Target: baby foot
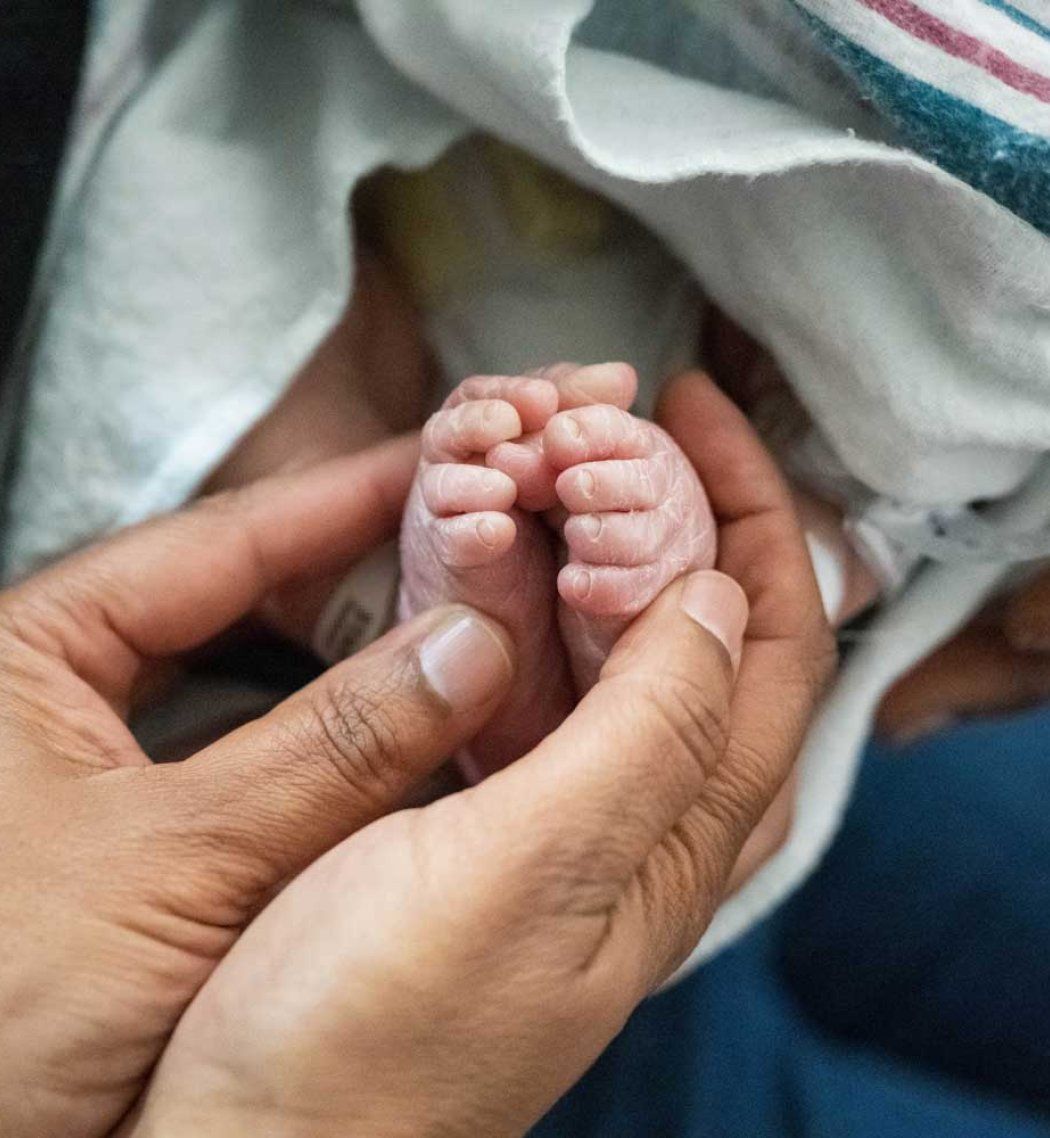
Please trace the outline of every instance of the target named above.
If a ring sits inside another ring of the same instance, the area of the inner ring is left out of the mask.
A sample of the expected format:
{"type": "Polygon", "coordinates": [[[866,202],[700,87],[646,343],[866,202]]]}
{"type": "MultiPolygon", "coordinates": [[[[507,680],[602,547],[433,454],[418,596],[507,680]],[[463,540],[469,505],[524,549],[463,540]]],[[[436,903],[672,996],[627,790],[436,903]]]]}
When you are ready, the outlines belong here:
{"type": "Polygon", "coordinates": [[[545,461],[558,472],[554,490],[566,516],[561,528],[568,557],[557,578],[560,626],[576,686],[581,694],[594,685],[606,657],[623,630],[670,583],[685,572],[713,567],[716,553],[716,527],[707,496],[691,464],[667,432],[614,406],[590,406],[554,415],[543,431],[545,461]]]}
{"type": "MultiPolygon", "coordinates": [[[[637,376],[632,367],[622,363],[606,363],[582,367],[568,363],[558,363],[532,373],[554,384],[558,391],[558,412],[593,405],[605,404],[626,410],[633,404],[637,391],[637,376]]],[[[532,511],[548,510],[558,505],[555,483],[560,472],[547,461],[544,451],[544,431],[540,429],[524,433],[520,438],[497,445],[486,455],[486,464],[509,475],[518,487],[517,506],[532,511]]]]}
{"type": "Polygon", "coordinates": [[[488,773],[523,755],[560,724],[581,694],[590,687],[619,633],[673,579],[689,569],[710,566],[714,557],[714,526],[707,500],[690,464],[665,432],[626,413],[636,391],[636,376],[628,365],[614,364],[582,368],[559,364],[528,377],[476,377],[463,382],[424,429],[422,461],[402,527],[402,615],[408,617],[438,603],[463,602],[486,612],[506,626],[518,650],[518,680],[508,699],[471,746],[467,761],[473,775],[488,773]]]}
{"type": "Polygon", "coordinates": [[[557,623],[557,598],[553,583],[557,571],[556,536],[540,517],[523,506],[522,498],[531,506],[556,502],[554,484],[558,473],[546,464],[542,451],[543,429],[557,411],[605,401],[628,407],[636,394],[636,376],[625,364],[585,368],[560,363],[526,377],[474,377],[460,384],[425,428],[419,474],[408,503],[402,531],[402,615],[410,616],[438,603],[467,603],[498,619],[512,636],[518,652],[518,681],[504,705],[471,746],[467,762],[475,775],[491,772],[521,756],[559,725],[573,705],[575,694],[557,623]]]}

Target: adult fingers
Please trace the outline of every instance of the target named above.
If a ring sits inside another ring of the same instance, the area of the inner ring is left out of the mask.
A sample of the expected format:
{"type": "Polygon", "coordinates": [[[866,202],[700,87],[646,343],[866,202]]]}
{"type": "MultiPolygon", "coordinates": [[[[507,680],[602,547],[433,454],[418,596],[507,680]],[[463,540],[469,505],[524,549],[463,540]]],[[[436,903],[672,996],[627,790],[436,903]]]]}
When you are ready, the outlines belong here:
{"type": "Polygon", "coordinates": [[[85,681],[116,705],[126,701],[143,662],[198,646],[243,616],[276,587],[341,568],[395,533],[418,455],[415,439],[407,437],[295,474],[264,480],[243,489],[203,500],[180,512],[127,530],[34,576],[2,596],[0,614],[21,640],[68,663],[85,681]]]}
{"type": "Polygon", "coordinates": [[[234,732],[183,763],[143,771],[131,790],[140,812],[150,810],[149,830],[155,843],[159,832],[171,834],[180,853],[176,869],[187,873],[193,864],[214,878],[214,895],[228,897],[236,919],[261,896],[346,836],[400,805],[410,788],[476,734],[507,693],[513,674],[513,649],[503,630],[465,606],[439,608],[398,628],[361,653],[336,666],[262,718],[234,732]]]}
{"type": "Polygon", "coordinates": [[[762,816],[755,829],[747,836],[726,886],[726,895],[731,895],[744,885],[781,847],[789,835],[794,818],[798,776],[795,768],[762,816]]]}
{"type": "Polygon", "coordinates": [[[1018,651],[999,626],[983,621],[971,625],[933,653],[894,685],[884,698],[877,716],[878,731],[900,744],[931,734],[961,718],[1026,707],[1050,699],[1050,654],[1018,651]]]}
{"type": "Polygon", "coordinates": [[[624,1011],[691,949],[720,899],[743,844],[788,776],[834,659],[834,646],[791,495],[771,458],[737,409],[704,377],[695,373],[673,384],[663,402],[663,421],[693,460],[708,491],[720,526],[720,572],[696,574],[674,584],[627,631],[605,665],[599,682],[560,729],[528,756],[464,796],[473,815],[467,833],[490,834],[481,856],[471,856],[512,921],[517,911],[578,916],[589,966],[612,961],[612,974],[621,978],[624,1011]],[[734,687],[729,660],[740,659],[734,687]]]}
{"type": "Polygon", "coordinates": [[[836,667],[836,649],[790,488],[775,462],[739,409],[702,373],[690,371],[670,383],[662,395],[658,417],[697,468],[719,524],[718,568],[742,584],[751,608],[742,663],[733,698],[733,729],[726,760],[703,790],[704,830],[717,826],[725,831],[725,840],[743,840],[757,820],[752,814],[752,788],[762,788],[770,797],[759,804],[762,810],[792,768],[819,698],[836,667]]]}
{"type": "Polygon", "coordinates": [[[562,725],[530,754],[470,791],[473,812],[488,825],[492,836],[491,870],[502,881],[554,880],[557,896],[548,900],[599,909],[611,907],[652,850],[696,801],[704,784],[722,760],[727,742],[734,661],[738,658],[748,611],[744,595],[732,580],[717,572],[699,572],[675,583],[625,633],[604,666],[599,681],[562,725]]]}
{"type": "Polygon", "coordinates": [[[1042,572],[1005,599],[997,599],[961,632],[940,647],[897,682],[884,697],[876,722],[881,732],[901,744],[941,730],[957,719],[1032,706],[1050,699],[1050,572],[1042,572]]]}
{"type": "Polygon", "coordinates": [[[740,410],[703,372],[689,371],[668,382],[662,393],[655,418],[673,437],[692,462],[704,486],[719,525],[719,567],[739,581],[748,595],[752,611],[749,635],[762,640],[814,633],[814,615],[820,611],[819,591],[790,488],[776,462],[740,410]]]}

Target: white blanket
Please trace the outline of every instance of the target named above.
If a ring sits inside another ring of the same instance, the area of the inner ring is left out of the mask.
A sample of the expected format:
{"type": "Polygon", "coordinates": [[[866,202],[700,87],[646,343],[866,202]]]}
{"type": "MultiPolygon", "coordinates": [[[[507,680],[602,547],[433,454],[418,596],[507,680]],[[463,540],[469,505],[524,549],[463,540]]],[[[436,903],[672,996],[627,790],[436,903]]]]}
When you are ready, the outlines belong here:
{"type": "MultiPolygon", "coordinates": [[[[631,58],[622,39],[625,13],[642,21],[649,0],[592,4],[592,0],[359,0],[359,18],[347,4],[186,0],[179,2],[100,4],[96,50],[80,124],[86,142],[71,170],[57,219],[32,359],[31,404],[5,567],[12,574],[93,534],[180,503],[275,398],[341,308],[353,269],[346,253],[345,204],[353,183],[380,164],[422,166],[475,127],[515,143],[627,208],[663,239],[722,307],[769,347],[846,469],[875,494],[926,507],[1003,498],[998,523],[1024,531],[1050,522],[1050,485],[1044,476],[1019,493],[1050,446],[1050,241],[998,204],[911,153],[873,138],[881,129],[808,43],[788,0],[687,0],[666,6],[667,26],[631,58]],[[128,91],[120,83],[132,65],[142,78],[128,91]]],[[[839,824],[872,710],[884,686],[968,616],[1010,566],[992,561],[930,567],[887,611],[848,662],[805,746],[794,828],[783,851],[719,913],[692,962],[725,945],[790,891],[814,865],[839,824]]]]}

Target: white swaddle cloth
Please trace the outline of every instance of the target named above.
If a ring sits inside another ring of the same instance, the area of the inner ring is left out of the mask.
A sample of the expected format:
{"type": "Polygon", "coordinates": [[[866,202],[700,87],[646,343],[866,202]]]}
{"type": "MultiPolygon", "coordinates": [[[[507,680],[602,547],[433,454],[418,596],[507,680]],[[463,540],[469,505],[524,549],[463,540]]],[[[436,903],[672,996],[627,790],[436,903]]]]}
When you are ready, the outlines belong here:
{"type": "MultiPolygon", "coordinates": [[[[359,5],[223,0],[161,4],[99,5],[99,35],[134,43],[142,78],[101,133],[101,146],[72,170],[56,225],[33,354],[28,430],[16,485],[5,569],[11,574],[100,531],[178,504],[269,405],[341,309],[352,271],[346,252],[345,205],[354,182],[379,165],[422,166],[475,128],[515,144],[624,207],[660,237],[721,307],[769,348],[843,467],[881,509],[909,519],[979,501],[1002,500],[984,524],[1025,544],[1050,521],[1050,478],[1039,463],[1050,442],[1050,241],[1018,217],[914,154],[874,139],[881,128],[813,48],[788,0],[684,0],[666,5],[667,27],[631,55],[623,38],[648,1],[554,0],[482,4],[474,0],[360,0],[359,5]]],[[[803,749],[794,825],[785,847],[717,915],[690,965],[727,944],[789,893],[814,866],[839,824],[874,707],[886,685],[970,615],[1011,566],[978,544],[971,560],[927,567],[883,613],[846,664],[803,749]]],[[[103,102],[114,54],[98,50],[92,97],[103,102]]],[[[607,355],[643,356],[637,342],[607,355]]]]}

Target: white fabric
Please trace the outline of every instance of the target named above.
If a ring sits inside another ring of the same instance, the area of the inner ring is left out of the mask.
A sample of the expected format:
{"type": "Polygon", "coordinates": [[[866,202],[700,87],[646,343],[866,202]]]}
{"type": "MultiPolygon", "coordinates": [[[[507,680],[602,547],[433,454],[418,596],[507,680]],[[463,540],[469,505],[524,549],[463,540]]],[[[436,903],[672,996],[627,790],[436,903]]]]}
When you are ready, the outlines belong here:
{"type": "Polygon", "coordinates": [[[656,395],[653,378],[695,364],[702,319],[702,300],[685,269],[649,233],[621,218],[610,218],[607,232],[588,249],[577,251],[539,250],[516,230],[477,140],[470,140],[456,148],[445,162],[446,176],[455,188],[457,217],[469,217],[472,231],[462,239],[472,247],[469,271],[423,304],[429,341],[438,352],[449,389],[471,374],[518,374],[556,360],[590,361],[627,360],[643,378],[634,410],[650,415],[656,395]]]}
{"type": "MultiPolygon", "coordinates": [[[[104,144],[79,193],[69,192],[56,240],[62,245],[36,346],[24,455],[13,493],[11,535],[4,555],[9,576],[112,526],[133,522],[182,502],[231,445],[270,405],[341,312],[352,276],[347,241],[347,195],[356,180],[379,165],[426,165],[466,128],[462,121],[397,75],[345,13],[281,2],[182,4],[187,20],[170,49],[167,6],[157,3],[137,25],[117,0],[101,31],[128,44],[125,52],[95,49],[110,81],[89,82],[87,97],[123,86],[123,69],[146,73],[127,105],[108,101],[109,123],[82,112],[81,129],[104,144]]],[[[74,147],[78,171],[85,168],[81,147],[74,147]]]]}
{"type": "MultiPolygon", "coordinates": [[[[182,22],[144,66],[145,77],[63,217],[62,248],[37,346],[28,443],[16,491],[9,573],[98,531],[178,503],[271,402],[338,310],[349,284],[343,211],[353,181],[382,162],[422,165],[475,125],[517,144],[628,208],[664,239],[715,300],[770,348],[848,472],[874,491],[909,503],[943,505],[1010,496],[1030,476],[1050,439],[1050,242],[1001,207],[908,152],[860,137],[871,116],[821,72],[794,105],[764,96],[783,92],[808,57],[786,0],[667,3],[667,18],[684,22],[659,41],[696,54],[664,67],[613,52],[615,16],[644,13],[648,0],[599,3],[587,24],[587,45],[572,39],[592,0],[481,4],[476,0],[360,0],[363,28],[342,5],[217,0],[179,6],[182,22]],[[721,35],[718,61],[703,55],[709,26],[721,35]]],[[[872,708],[887,683],[963,620],[1006,570],[1002,565],[969,565],[931,569],[897,601],[851,658],[806,744],[794,827],[786,848],[720,912],[691,963],[727,944],[792,889],[813,866],[839,824],[872,708]]],[[[1050,521],[1050,491],[1045,482],[1004,509],[1031,526],[1050,521]]]]}

